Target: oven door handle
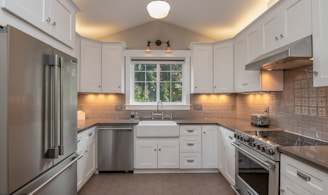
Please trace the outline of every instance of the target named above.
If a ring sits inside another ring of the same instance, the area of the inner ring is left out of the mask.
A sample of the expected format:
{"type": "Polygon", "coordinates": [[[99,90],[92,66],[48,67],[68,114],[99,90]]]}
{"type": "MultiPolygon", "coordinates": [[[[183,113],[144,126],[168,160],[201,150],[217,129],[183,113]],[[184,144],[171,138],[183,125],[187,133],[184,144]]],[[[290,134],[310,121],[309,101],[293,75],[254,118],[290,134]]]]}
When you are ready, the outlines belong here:
{"type": "Polygon", "coordinates": [[[275,165],[269,162],[261,160],[261,159],[250,153],[242,148],[236,143],[231,143],[234,147],[246,155],[253,160],[257,162],[268,169],[271,169],[275,167],[275,165]]]}

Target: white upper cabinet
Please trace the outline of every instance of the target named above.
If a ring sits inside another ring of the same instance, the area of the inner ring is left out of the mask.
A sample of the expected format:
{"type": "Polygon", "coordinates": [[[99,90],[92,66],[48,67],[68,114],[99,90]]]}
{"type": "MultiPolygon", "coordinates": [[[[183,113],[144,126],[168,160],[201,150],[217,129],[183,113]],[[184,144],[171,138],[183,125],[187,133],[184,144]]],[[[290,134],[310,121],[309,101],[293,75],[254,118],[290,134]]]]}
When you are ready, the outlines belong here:
{"type": "Polygon", "coordinates": [[[92,40],[83,38],[81,38],[81,48],[80,81],[80,88],[79,92],[101,92],[101,43],[97,41],[92,40]]]}
{"type": "Polygon", "coordinates": [[[118,42],[116,43],[103,43],[102,46],[102,69],[101,74],[102,80],[102,92],[120,93],[124,93],[124,57],[123,52],[125,48],[124,43],[118,42]]]}
{"type": "Polygon", "coordinates": [[[234,43],[234,81],[235,79],[234,88],[234,92],[243,92],[266,91],[283,91],[283,71],[273,71],[245,70],[245,66],[248,60],[247,51],[248,46],[247,41],[247,31],[244,31],[235,38],[234,43]]]}
{"type": "Polygon", "coordinates": [[[262,19],[263,43],[263,51],[264,53],[268,52],[295,41],[312,34],[312,29],[311,4],[311,0],[286,0],[278,3],[264,15],[262,19]]]}
{"type": "Polygon", "coordinates": [[[191,93],[212,93],[213,89],[213,53],[212,44],[208,43],[192,43],[190,47],[191,51],[191,93]]]}
{"type": "Polygon", "coordinates": [[[80,81],[80,85],[79,92],[112,93],[124,93],[124,57],[123,53],[125,46],[125,44],[121,42],[105,43],[84,38],[81,38],[81,48],[80,81]]]}
{"type": "Polygon", "coordinates": [[[247,43],[246,50],[247,51],[246,62],[248,63],[255,59],[261,54],[262,50],[262,42],[263,42],[262,38],[262,34],[261,27],[259,22],[254,22],[250,26],[249,25],[245,31],[246,39],[246,45],[247,43]]]}
{"type": "Polygon", "coordinates": [[[47,33],[56,39],[69,46],[73,48],[75,44],[75,15],[77,8],[74,3],[70,0],[54,0],[50,1],[46,0],[14,0],[16,1],[8,0],[2,0],[1,4],[2,8],[6,10],[38,28],[43,31],[47,33]]]}
{"type": "Polygon", "coordinates": [[[237,36],[234,41],[234,91],[237,92],[257,91],[260,87],[260,71],[247,71],[245,70],[245,66],[247,62],[247,43],[245,33],[242,33],[237,36]]]}
{"type": "Polygon", "coordinates": [[[313,64],[313,70],[314,74],[313,79],[313,85],[316,87],[324,86],[328,86],[328,44],[327,46],[328,40],[328,26],[327,22],[328,14],[328,0],[314,0],[312,2],[312,6],[313,12],[312,10],[313,24],[313,55],[314,59],[313,64]]]}
{"type": "Polygon", "coordinates": [[[233,63],[233,40],[228,40],[220,42],[214,44],[213,47],[213,75],[214,73],[213,80],[213,92],[216,93],[228,93],[233,92],[234,88],[233,63]]]}

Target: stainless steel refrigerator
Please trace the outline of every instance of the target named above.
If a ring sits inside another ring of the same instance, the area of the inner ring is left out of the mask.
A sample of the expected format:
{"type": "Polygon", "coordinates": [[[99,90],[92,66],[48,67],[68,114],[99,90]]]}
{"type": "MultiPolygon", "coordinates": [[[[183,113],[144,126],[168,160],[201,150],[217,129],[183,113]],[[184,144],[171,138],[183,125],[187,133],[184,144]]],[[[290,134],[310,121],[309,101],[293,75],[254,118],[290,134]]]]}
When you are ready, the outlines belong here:
{"type": "Polygon", "coordinates": [[[75,59],[28,35],[10,26],[0,27],[0,195],[8,194],[71,195],[76,194],[76,162],[79,157],[76,153],[76,140],[77,80],[77,67],[75,59]]]}

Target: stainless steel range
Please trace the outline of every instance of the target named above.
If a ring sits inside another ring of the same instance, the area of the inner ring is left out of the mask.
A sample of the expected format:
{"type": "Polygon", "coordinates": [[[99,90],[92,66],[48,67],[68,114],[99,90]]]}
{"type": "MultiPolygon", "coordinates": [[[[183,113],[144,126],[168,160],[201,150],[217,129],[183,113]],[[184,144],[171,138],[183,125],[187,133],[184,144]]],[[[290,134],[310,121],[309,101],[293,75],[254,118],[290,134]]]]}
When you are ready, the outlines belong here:
{"type": "Polygon", "coordinates": [[[245,195],[279,195],[279,169],[280,155],[277,149],[282,146],[299,146],[322,145],[328,145],[328,142],[325,142],[302,136],[283,131],[260,131],[240,132],[238,131],[235,133],[236,141],[233,145],[236,147],[236,183],[233,187],[238,194],[245,195]]]}

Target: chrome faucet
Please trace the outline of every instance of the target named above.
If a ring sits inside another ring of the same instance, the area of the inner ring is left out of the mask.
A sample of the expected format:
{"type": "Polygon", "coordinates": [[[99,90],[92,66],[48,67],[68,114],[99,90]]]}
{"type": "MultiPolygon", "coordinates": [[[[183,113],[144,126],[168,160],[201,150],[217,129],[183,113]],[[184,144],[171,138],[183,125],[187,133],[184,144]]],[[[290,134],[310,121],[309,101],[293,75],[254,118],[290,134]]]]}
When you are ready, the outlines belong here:
{"type": "Polygon", "coordinates": [[[157,103],[157,108],[156,112],[152,112],[152,117],[150,118],[154,119],[156,117],[161,117],[161,119],[164,119],[164,112],[159,112],[159,105],[160,103],[163,107],[162,101],[160,99],[157,103]]]}
{"type": "Polygon", "coordinates": [[[160,103],[162,107],[163,105],[163,104],[161,100],[160,99],[157,103],[157,114],[159,111],[159,105],[160,103]]]}

